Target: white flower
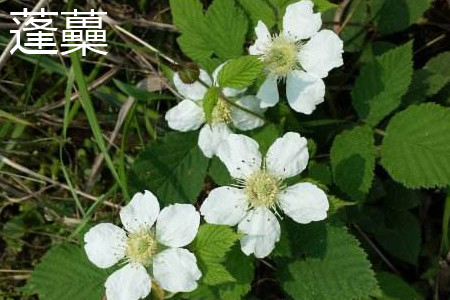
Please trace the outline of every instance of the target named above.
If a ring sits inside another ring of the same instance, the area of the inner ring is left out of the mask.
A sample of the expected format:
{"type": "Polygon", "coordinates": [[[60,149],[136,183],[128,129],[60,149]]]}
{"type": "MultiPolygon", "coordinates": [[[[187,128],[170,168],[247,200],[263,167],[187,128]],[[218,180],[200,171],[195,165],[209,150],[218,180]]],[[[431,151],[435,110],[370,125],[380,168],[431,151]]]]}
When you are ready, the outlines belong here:
{"type": "Polygon", "coordinates": [[[148,267],[152,271],[153,277],[161,288],[170,292],[188,292],[197,289],[197,280],[201,277],[201,273],[197,266],[197,261],[194,254],[182,248],[192,242],[198,231],[200,216],[193,206],[188,204],[176,204],[168,206],[161,211],[156,197],[148,191],[134,195],[130,203],[121,209],[120,216],[124,229],[110,223],[102,223],[95,226],[88,231],[85,236],[85,250],[90,261],[100,268],[109,268],[122,260],[126,262],[125,266],[111,274],[105,282],[107,300],[131,300],[144,299],[151,291],[151,278],[147,271],[148,267]]]}
{"type": "Polygon", "coordinates": [[[248,255],[252,253],[259,258],[265,257],[271,253],[280,236],[280,226],[275,215],[278,208],[298,223],[304,224],[325,219],[329,205],[326,194],[314,184],[306,182],[298,183],[288,187],[283,183],[284,179],[298,175],[306,168],[309,156],[307,148],[307,140],[296,133],[288,132],[282,138],[278,138],[270,147],[263,162],[257,142],[247,136],[232,134],[220,147],[217,155],[226,166],[232,177],[236,179],[238,184],[234,187],[227,186],[217,188],[211,191],[201,207],[200,212],[208,223],[234,226],[238,224],[238,231],[244,235],[241,241],[241,247],[243,252],[248,255]]]}
{"type": "Polygon", "coordinates": [[[325,29],[320,31],[322,22],[320,13],[313,13],[314,4],[310,1],[301,1],[287,6],[283,21],[283,31],[278,35],[271,36],[265,24],[259,21],[255,30],[257,38],[255,42],[249,49],[250,55],[259,55],[261,60],[265,62],[266,66],[267,77],[256,96],[261,100],[261,107],[272,107],[279,101],[279,97],[277,84],[280,79],[286,79],[286,94],[289,104],[295,111],[310,115],[315,109],[316,105],[324,101],[325,85],[322,79],[328,76],[328,72],[332,69],[343,65],[343,42],[334,32],[325,29]]]}
{"type": "MultiPolygon", "coordinates": [[[[232,133],[228,125],[231,124],[238,129],[245,131],[254,129],[262,126],[265,122],[261,118],[251,114],[229,103],[223,99],[219,99],[213,111],[213,119],[211,125],[206,124],[200,131],[198,144],[205,156],[210,158],[216,154],[219,144],[232,133]]],[[[184,83],[181,79],[179,74],[175,73],[173,80],[175,86],[178,91],[185,99],[166,113],[165,117],[170,128],[183,132],[196,130],[205,124],[206,120],[201,101],[207,90],[205,86],[198,81],[191,84],[184,83]]],[[[260,107],[259,99],[255,96],[245,96],[238,98],[235,102],[237,105],[253,112],[258,115],[262,115],[266,109],[260,107]]],[[[213,81],[209,76],[206,71],[200,69],[199,79],[209,86],[213,85],[217,87],[217,77],[224,64],[216,69],[213,73],[213,81]]],[[[246,91],[244,90],[237,90],[229,88],[224,88],[221,93],[230,100],[246,91]]]]}

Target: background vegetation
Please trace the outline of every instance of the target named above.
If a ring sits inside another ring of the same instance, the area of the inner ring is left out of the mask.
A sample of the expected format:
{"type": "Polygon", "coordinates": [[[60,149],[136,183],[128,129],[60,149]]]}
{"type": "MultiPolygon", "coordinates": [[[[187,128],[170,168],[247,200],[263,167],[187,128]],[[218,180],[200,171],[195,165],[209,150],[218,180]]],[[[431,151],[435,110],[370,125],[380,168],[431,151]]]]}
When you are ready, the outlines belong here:
{"type": "MultiPolygon", "coordinates": [[[[291,111],[285,103],[269,111],[267,126],[250,134],[265,148],[281,132],[291,130],[299,132],[310,140],[311,161],[307,176],[340,198],[332,198],[334,218],[347,225],[350,234],[331,223],[286,229],[291,235],[283,237],[274,259],[259,261],[247,259],[231,248],[237,237],[228,231],[220,232],[229,242],[217,241],[224,251],[212,242],[198,239],[193,246],[200,251],[217,251],[218,258],[210,264],[206,259],[203,268],[226,268],[224,276],[204,276],[205,286],[197,294],[181,296],[192,299],[239,299],[247,294],[248,299],[391,299],[448,299],[450,292],[449,242],[450,198],[446,189],[450,183],[450,114],[448,108],[450,102],[450,0],[352,0],[336,1],[316,0],[326,26],[339,34],[345,43],[345,65],[328,76],[326,101],[309,117],[291,111]],[[371,281],[374,274],[364,273],[344,289],[351,262],[342,257],[353,257],[361,269],[374,270],[377,282],[371,281]],[[286,268],[278,268],[295,250],[309,257],[303,261],[289,262],[286,268]],[[417,150],[415,144],[428,139],[432,148],[417,150]],[[323,240],[317,238],[324,229],[328,233],[325,238],[329,253],[324,254],[323,240]],[[301,249],[289,245],[293,240],[301,249]],[[358,243],[368,255],[367,261],[358,243]]],[[[90,54],[86,57],[34,56],[17,53],[0,61],[0,226],[0,299],[56,299],[98,299],[102,297],[101,287],[108,272],[79,266],[89,265],[80,247],[84,233],[93,224],[103,221],[118,222],[118,210],[135,191],[147,188],[164,197],[165,204],[182,199],[199,205],[214,184],[227,182],[228,178],[218,160],[206,160],[196,147],[197,133],[170,133],[163,114],[178,101],[170,80],[172,72],[192,65],[192,59],[181,52],[177,39],[181,35],[173,24],[169,2],[164,0],[114,1],[89,0],[79,1],[50,1],[46,6],[52,11],[101,9],[108,12],[107,31],[110,48],[107,57],[90,54]],[[155,52],[153,47],[181,64],[175,67],[155,52]],[[86,288],[82,292],[70,290],[75,281],[86,288]],[[171,171],[161,172],[161,160],[171,171]],[[62,287],[55,292],[54,279],[62,287]]],[[[253,34],[251,28],[260,17],[277,24],[287,1],[269,0],[232,0],[242,14],[248,46],[253,34]]],[[[0,50],[4,49],[11,38],[8,30],[15,28],[8,12],[34,7],[37,2],[24,0],[0,0],[0,50]]],[[[177,25],[185,36],[193,27],[177,25]]],[[[235,47],[238,56],[244,53],[242,44],[235,47]]],[[[226,22],[235,22],[236,15],[231,14],[226,22]]],[[[235,55],[217,50],[225,57],[235,55]]],[[[53,21],[64,27],[63,19],[53,21]]],[[[209,7],[211,1],[203,1],[204,7],[209,7]]]]}

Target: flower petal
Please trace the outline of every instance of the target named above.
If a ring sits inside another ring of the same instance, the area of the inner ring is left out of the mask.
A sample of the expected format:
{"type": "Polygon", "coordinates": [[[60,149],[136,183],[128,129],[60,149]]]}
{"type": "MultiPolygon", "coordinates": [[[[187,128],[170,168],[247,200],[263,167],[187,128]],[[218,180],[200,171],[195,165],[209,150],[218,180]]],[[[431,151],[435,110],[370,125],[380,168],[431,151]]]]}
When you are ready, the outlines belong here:
{"type": "Polygon", "coordinates": [[[197,104],[193,101],[187,99],[182,101],[172,108],[166,112],[165,118],[170,128],[175,130],[184,132],[188,131],[197,130],[205,121],[204,111],[201,106],[197,104]]]}
{"type": "Polygon", "coordinates": [[[101,223],[91,228],[84,236],[85,245],[84,247],[88,257],[91,262],[100,268],[109,268],[115,264],[124,257],[125,253],[126,233],[123,229],[110,223],[101,223]]]}
{"type": "MultiPolygon", "coordinates": [[[[233,106],[231,108],[231,115],[232,121],[234,126],[240,130],[246,131],[254,129],[260,127],[264,125],[264,119],[251,114],[237,107],[233,106]]],[[[262,118],[265,109],[260,108],[260,100],[255,96],[246,96],[239,99],[236,104],[253,112],[261,116],[262,118]]]]}
{"type": "Polygon", "coordinates": [[[318,187],[311,183],[303,182],[304,183],[299,183],[289,187],[281,194],[278,200],[278,203],[284,212],[295,221],[302,224],[306,224],[312,221],[319,221],[325,219],[327,216],[327,212],[329,208],[329,204],[327,199],[327,195],[318,187]]]}
{"type": "Polygon", "coordinates": [[[198,145],[206,157],[211,158],[216,155],[220,144],[227,139],[230,134],[232,133],[227,124],[223,123],[219,123],[211,125],[206,124],[200,131],[198,141],[198,145]]]}
{"type": "Polygon", "coordinates": [[[128,264],[111,274],[107,279],[105,283],[106,291],[106,298],[109,300],[134,300],[143,299],[149,295],[151,290],[151,280],[149,275],[143,266],[139,264],[128,264]]]}
{"type": "Polygon", "coordinates": [[[266,157],[266,166],[267,170],[283,178],[288,178],[300,174],[306,167],[308,163],[309,157],[306,138],[300,136],[300,134],[292,132],[288,132],[282,137],[277,139],[269,148],[266,157]]]}
{"type": "Polygon", "coordinates": [[[258,143],[252,139],[244,135],[234,134],[230,134],[228,138],[221,145],[218,150],[217,155],[221,161],[225,164],[232,177],[243,179],[260,169],[262,160],[258,143]]]}
{"type": "MultiPolygon", "coordinates": [[[[178,73],[175,73],[173,77],[173,81],[176,88],[179,93],[186,98],[195,101],[202,100],[205,93],[206,93],[207,89],[203,84],[198,81],[191,84],[184,83],[181,79],[178,73]]],[[[200,70],[199,78],[205,83],[210,86],[212,85],[211,79],[207,72],[203,70],[200,70]]]]}
{"type": "Polygon", "coordinates": [[[291,108],[298,112],[306,114],[310,114],[315,110],[316,106],[324,101],[325,91],[325,85],[321,78],[316,78],[302,71],[292,71],[287,75],[286,90],[287,98],[291,108]]]}
{"type": "MultiPolygon", "coordinates": [[[[222,91],[223,95],[227,97],[235,97],[240,94],[246,91],[247,89],[248,88],[240,89],[240,90],[229,88],[223,88],[222,91]]],[[[213,81],[215,86],[218,86],[218,75],[221,69],[226,65],[228,61],[218,66],[214,71],[212,75],[213,77],[213,81]]]]}
{"type": "Polygon", "coordinates": [[[288,36],[290,36],[298,40],[308,39],[309,38],[319,31],[322,25],[322,22],[320,13],[314,13],[313,10],[314,4],[310,1],[301,1],[287,6],[285,14],[283,18],[283,33],[288,36]]]}
{"type": "Polygon", "coordinates": [[[249,47],[249,54],[252,55],[259,55],[263,54],[271,40],[271,36],[269,31],[265,24],[261,21],[257,21],[259,22],[255,28],[256,37],[257,37],[254,43],[254,44],[249,47]]]}
{"type": "Polygon", "coordinates": [[[281,231],[279,223],[274,214],[268,209],[264,207],[257,207],[249,212],[245,218],[239,223],[238,232],[246,235],[241,240],[241,250],[247,255],[253,254],[258,258],[263,258],[269,255],[275,247],[275,243],[279,241],[281,231]]]}
{"type": "Polygon", "coordinates": [[[243,219],[247,212],[249,204],[243,190],[236,188],[225,186],[213,189],[203,203],[200,209],[201,214],[203,215],[206,222],[213,224],[226,225],[233,226],[239,223],[243,219]]]}
{"type": "Polygon", "coordinates": [[[165,290],[173,293],[182,292],[189,292],[195,290],[198,286],[196,281],[200,279],[202,274],[197,265],[197,259],[192,253],[185,249],[179,248],[170,248],[156,255],[153,262],[153,272],[156,282],[165,290]]]}
{"type": "Polygon", "coordinates": [[[261,101],[260,106],[262,108],[272,107],[278,103],[279,101],[278,83],[278,79],[276,76],[268,75],[266,79],[259,89],[257,96],[261,101]]]}
{"type": "Polygon", "coordinates": [[[343,59],[342,55],[343,51],[343,42],[332,30],[322,30],[312,37],[301,49],[298,56],[300,64],[306,72],[317,77],[322,78],[328,76],[328,72],[333,69],[343,65],[343,59]]]}
{"type": "Polygon", "coordinates": [[[163,209],[158,217],[156,227],[156,239],[162,244],[169,247],[182,247],[188,245],[195,237],[198,231],[200,220],[200,214],[196,211],[194,206],[190,204],[173,204],[163,209]]]}
{"type": "Polygon", "coordinates": [[[120,216],[122,223],[127,231],[130,232],[136,231],[143,228],[151,228],[156,220],[160,211],[159,203],[157,199],[151,192],[146,190],[144,193],[136,193],[128,204],[122,208],[120,212],[120,216]]]}

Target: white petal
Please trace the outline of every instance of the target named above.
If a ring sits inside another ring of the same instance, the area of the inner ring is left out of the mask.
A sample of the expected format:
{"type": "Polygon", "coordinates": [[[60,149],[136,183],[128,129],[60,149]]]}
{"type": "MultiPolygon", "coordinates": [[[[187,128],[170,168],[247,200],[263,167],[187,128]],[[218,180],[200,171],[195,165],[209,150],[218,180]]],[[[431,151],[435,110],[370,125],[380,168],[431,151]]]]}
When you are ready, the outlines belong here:
{"type": "Polygon", "coordinates": [[[279,196],[278,203],[283,211],[295,221],[302,224],[306,224],[312,221],[319,221],[326,218],[329,205],[326,194],[319,188],[311,183],[306,182],[302,183],[299,183],[289,187],[279,196]]]}
{"type": "Polygon", "coordinates": [[[226,186],[224,187],[220,187],[213,189],[203,203],[200,209],[201,214],[203,215],[206,222],[213,224],[233,226],[237,224],[243,219],[247,212],[249,204],[243,190],[241,189],[226,186]]]}
{"type": "MultiPolygon", "coordinates": [[[[206,93],[207,89],[203,84],[197,81],[191,84],[187,84],[182,81],[178,73],[175,73],[173,77],[173,81],[176,88],[179,93],[186,98],[195,101],[202,100],[205,93],[206,93]]],[[[205,70],[200,70],[199,78],[205,83],[210,86],[212,85],[211,79],[205,70]]]]}
{"type": "Polygon", "coordinates": [[[328,72],[333,69],[343,65],[343,59],[342,55],[343,51],[343,42],[332,30],[322,30],[312,37],[301,49],[298,56],[300,64],[306,72],[317,77],[322,78],[328,76],[328,72]]]}
{"type": "MultiPolygon", "coordinates": [[[[233,106],[231,108],[231,115],[232,121],[234,126],[240,130],[246,131],[254,129],[260,127],[264,125],[264,119],[251,114],[237,107],[233,106]]],[[[239,99],[236,104],[249,110],[263,117],[265,110],[260,107],[260,100],[255,96],[246,96],[239,99]]]]}
{"type": "Polygon", "coordinates": [[[115,264],[125,256],[125,245],[127,237],[125,231],[119,227],[109,223],[102,223],[93,227],[85,234],[84,238],[85,244],[84,248],[90,261],[100,268],[109,268],[115,264]]]}
{"type": "MultiPolygon", "coordinates": [[[[223,88],[222,91],[223,95],[227,97],[234,97],[246,91],[247,90],[246,88],[238,90],[230,88],[223,88]]],[[[214,71],[212,75],[213,75],[213,81],[215,86],[218,86],[218,75],[221,70],[226,64],[228,62],[225,62],[217,67],[214,71]]]]}
{"type": "Polygon", "coordinates": [[[127,231],[130,232],[136,231],[145,228],[150,229],[153,225],[159,215],[160,209],[159,203],[157,199],[151,192],[146,190],[144,194],[140,193],[136,193],[128,204],[122,208],[120,212],[120,216],[122,223],[127,231]]]}
{"type": "Polygon", "coordinates": [[[322,79],[311,76],[309,74],[302,71],[292,71],[287,75],[286,90],[287,98],[291,108],[298,112],[306,114],[310,114],[315,110],[316,106],[324,101],[325,91],[325,85],[322,79]]]}
{"type": "Polygon", "coordinates": [[[198,286],[196,281],[200,279],[202,274],[197,265],[196,257],[192,253],[185,249],[179,248],[170,248],[156,255],[153,262],[153,270],[154,278],[163,289],[172,293],[183,292],[189,292],[195,290],[198,286]]]}
{"type": "Polygon", "coordinates": [[[232,177],[244,179],[256,171],[260,170],[262,161],[258,143],[252,139],[244,135],[234,134],[230,134],[226,141],[222,143],[218,150],[217,155],[226,166],[232,177]]]}
{"type": "Polygon", "coordinates": [[[220,144],[227,139],[230,134],[232,133],[227,124],[223,123],[217,123],[219,124],[210,125],[206,124],[200,131],[198,141],[198,145],[206,157],[211,158],[216,155],[220,144]]]}
{"type": "Polygon", "coordinates": [[[285,14],[283,18],[283,33],[296,39],[296,40],[300,40],[307,39],[314,35],[322,27],[322,22],[320,13],[314,13],[313,8],[314,4],[310,1],[301,1],[287,6],[285,14]]]}
{"type": "Polygon", "coordinates": [[[134,300],[143,299],[149,295],[151,290],[151,280],[149,275],[143,266],[139,264],[128,264],[111,274],[107,279],[105,283],[107,300],[134,300]]]}
{"type": "Polygon", "coordinates": [[[172,108],[166,112],[165,118],[170,128],[175,130],[184,132],[188,131],[197,130],[205,121],[204,111],[201,106],[193,101],[187,99],[182,101],[172,108]]]}
{"type": "Polygon", "coordinates": [[[158,242],[166,246],[173,247],[182,247],[188,245],[195,237],[198,231],[200,220],[200,215],[196,210],[194,206],[190,204],[173,204],[163,209],[158,217],[156,227],[156,238],[158,242]]]}
{"type": "Polygon", "coordinates": [[[272,107],[279,102],[278,81],[277,77],[269,75],[259,89],[257,96],[261,101],[260,106],[262,108],[272,107]]]}
{"type": "Polygon", "coordinates": [[[266,166],[267,170],[283,178],[288,178],[300,174],[306,167],[308,163],[309,157],[306,138],[300,136],[300,134],[292,132],[288,132],[282,137],[277,139],[269,148],[266,157],[266,166]]]}
{"type": "Polygon", "coordinates": [[[259,22],[255,28],[256,37],[257,37],[254,43],[254,44],[249,47],[249,54],[252,55],[259,55],[263,54],[271,40],[271,36],[269,31],[265,24],[261,21],[257,21],[259,22]]]}
{"type": "Polygon", "coordinates": [[[279,223],[274,214],[268,209],[264,207],[259,207],[250,211],[244,219],[239,223],[238,232],[246,235],[241,240],[241,250],[247,255],[253,254],[258,258],[263,258],[269,255],[275,247],[275,243],[279,241],[281,231],[279,223]]]}

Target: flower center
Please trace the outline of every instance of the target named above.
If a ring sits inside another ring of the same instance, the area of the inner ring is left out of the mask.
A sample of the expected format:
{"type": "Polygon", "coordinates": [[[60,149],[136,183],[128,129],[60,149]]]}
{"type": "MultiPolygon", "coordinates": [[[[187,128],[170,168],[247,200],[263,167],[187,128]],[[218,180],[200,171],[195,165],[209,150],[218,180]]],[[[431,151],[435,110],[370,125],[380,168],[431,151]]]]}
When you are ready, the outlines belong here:
{"type": "Polygon", "coordinates": [[[278,195],[282,188],[282,180],[270,174],[266,170],[261,170],[251,175],[245,182],[244,191],[250,201],[251,206],[254,207],[264,206],[269,208],[276,209],[276,199],[278,195]]]}
{"type": "Polygon", "coordinates": [[[278,76],[285,77],[290,71],[295,69],[298,63],[298,59],[299,45],[294,41],[282,35],[280,35],[273,38],[270,45],[267,50],[263,55],[262,58],[266,65],[266,69],[272,74],[278,76]]]}
{"type": "Polygon", "coordinates": [[[224,100],[220,98],[219,98],[213,110],[212,117],[213,124],[214,123],[225,123],[227,124],[231,122],[231,110],[228,103],[224,100]]]}
{"type": "Polygon", "coordinates": [[[136,262],[146,266],[150,264],[152,256],[156,253],[157,248],[157,244],[154,232],[147,229],[143,229],[135,232],[129,233],[128,239],[126,245],[126,255],[131,262],[136,262]]]}

